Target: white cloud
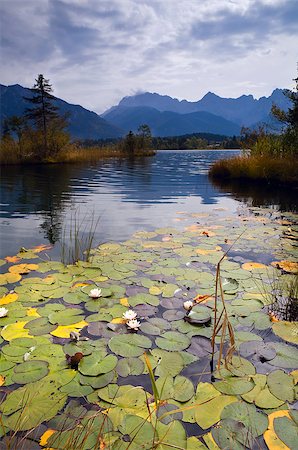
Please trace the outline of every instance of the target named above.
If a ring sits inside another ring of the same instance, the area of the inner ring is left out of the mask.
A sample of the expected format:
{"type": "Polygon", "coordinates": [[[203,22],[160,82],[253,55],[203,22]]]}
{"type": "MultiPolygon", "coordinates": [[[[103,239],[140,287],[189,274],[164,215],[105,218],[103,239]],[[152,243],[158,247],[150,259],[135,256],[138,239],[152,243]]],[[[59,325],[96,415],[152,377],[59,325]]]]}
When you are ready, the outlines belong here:
{"type": "Polygon", "coordinates": [[[31,86],[37,74],[42,73],[51,80],[56,95],[66,100],[100,112],[118,102],[121,97],[134,93],[138,90],[151,91],[196,101],[210,90],[220,95],[234,97],[249,92],[256,96],[269,95],[273,88],[292,86],[291,80],[295,75],[296,64],[297,14],[295,8],[296,0],[253,1],[189,0],[165,0],[161,2],[156,0],[26,0],[25,7],[23,0],[1,0],[0,5],[2,12],[2,83],[31,86]]]}

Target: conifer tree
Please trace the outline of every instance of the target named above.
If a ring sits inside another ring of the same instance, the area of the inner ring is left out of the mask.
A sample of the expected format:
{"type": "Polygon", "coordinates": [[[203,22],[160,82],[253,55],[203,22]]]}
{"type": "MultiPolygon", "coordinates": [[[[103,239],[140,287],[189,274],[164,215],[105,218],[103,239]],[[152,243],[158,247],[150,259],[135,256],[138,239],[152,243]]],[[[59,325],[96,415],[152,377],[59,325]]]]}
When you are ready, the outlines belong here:
{"type": "Polygon", "coordinates": [[[25,97],[25,100],[32,104],[32,108],[26,108],[26,118],[33,122],[37,130],[41,130],[43,137],[43,148],[40,155],[41,159],[48,156],[49,151],[48,146],[48,141],[47,136],[48,128],[50,121],[61,118],[57,112],[58,108],[52,103],[55,98],[51,93],[53,92],[52,86],[49,82],[49,80],[44,78],[43,74],[39,74],[36,80],[34,86],[31,90],[33,92],[34,96],[30,98],[25,97]]]}

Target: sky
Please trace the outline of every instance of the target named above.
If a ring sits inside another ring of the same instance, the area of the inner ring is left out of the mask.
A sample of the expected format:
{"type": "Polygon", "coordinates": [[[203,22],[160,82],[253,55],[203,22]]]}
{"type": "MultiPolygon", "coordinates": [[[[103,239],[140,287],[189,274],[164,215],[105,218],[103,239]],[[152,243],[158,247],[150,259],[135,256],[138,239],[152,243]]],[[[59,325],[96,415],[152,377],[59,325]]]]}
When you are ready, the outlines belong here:
{"type": "Polygon", "coordinates": [[[294,88],[293,78],[297,77],[298,45],[298,0],[0,0],[0,54],[1,70],[0,83],[6,85],[17,84],[32,88],[35,79],[40,72],[52,83],[55,95],[71,103],[80,104],[86,108],[101,113],[119,102],[122,97],[148,91],[191,101],[200,100],[209,90],[223,97],[237,97],[244,94],[253,94],[255,98],[269,96],[275,88],[294,88]]]}

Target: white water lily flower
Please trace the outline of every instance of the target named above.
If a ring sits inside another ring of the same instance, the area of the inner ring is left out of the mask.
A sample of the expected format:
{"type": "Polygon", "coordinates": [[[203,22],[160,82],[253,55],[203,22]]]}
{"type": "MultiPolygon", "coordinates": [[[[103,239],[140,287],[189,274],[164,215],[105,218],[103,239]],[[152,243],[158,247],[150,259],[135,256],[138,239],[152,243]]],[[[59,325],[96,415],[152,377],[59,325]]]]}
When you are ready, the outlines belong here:
{"type": "Polygon", "coordinates": [[[8,313],[8,309],[4,308],[6,307],[1,307],[0,310],[0,318],[2,317],[6,317],[8,313]]]}
{"type": "Polygon", "coordinates": [[[191,310],[193,306],[193,302],[190,300],[186,301],[183,304],[183,306],[185,310],[189,311],[191,310]]]}
{"type": "Polygon", "coordinates": [[[130,329],[134,330],[138,330],[140,326],[140,322],[139,321],[135,319],[133,319],[129,320],[126,324],[130,329]]]}
{"type": "Polygon", "coordinates": [[[28,361],[29,358],[31,354],[31,352],[26,352],[23,356],[23,358],[24,362],[28,361]]]}
{"type": "Polygon", "coordinates": [[[127,320],[127,321],[131,320],[136,319],[137,315],[138,314],[134,311],[132,310],[128,310],[124,313],[123,314],[123,319],[127,320]]]}
{"type": "Polygon", "coordinates": [[[101,297],[101,289],[95,288],[91,290],[89,294],[89,298],[90,297],[94,299],[98,299],[97,298],[101,297]]]}

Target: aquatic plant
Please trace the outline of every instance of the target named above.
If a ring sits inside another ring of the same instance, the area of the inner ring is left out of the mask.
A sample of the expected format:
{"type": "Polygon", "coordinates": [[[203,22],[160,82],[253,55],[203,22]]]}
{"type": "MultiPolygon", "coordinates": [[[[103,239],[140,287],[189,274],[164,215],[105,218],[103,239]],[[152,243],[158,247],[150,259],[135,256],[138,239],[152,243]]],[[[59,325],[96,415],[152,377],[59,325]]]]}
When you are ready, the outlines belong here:
{"type": "Polygon", "coordinates": [[[70,219],[70,224],[69,228],[65,227],[63,231],[60,243],[61,251],[61,260],[63,264],[74,264],[80,260],[88,262],[90,260],[92,247],[94,243],[95,234],[101,217],[95,218],[94,210],[91,214],[86,213],[84,217],[80,219],[80,212],[78,208],[72,215],[70,219]]]}
{"type": "Polygon", "coordinates": [[[3,272],[0,276],[0,305],[9,311],[1,320],[0,386],[4,394],[0,407],[2,440],[11,448],[24,449],[36,444],[46,448],[77,450],[105,448],[153,449],[170,448],[253,448],[263,444],[263,437],[270,449],[271,441],[294,447],[297,419],[291,407],[295,400],[297,388],[298,344],[297,322],[280,321],[271,322],[264,307],[265,301],[257,282],[262,282],[270,289],[269,281],[277,269],[262,262],[262,253],[271,247],[274,261],[292,261],[296,250],[284,233],[288,225],[275,218],[255,216],[234,219],[225,226],[213,226],[193,223],[194,217],[185,215],[189,222],[183,231],[171,227],[137,233],[124,243],[106,243],[93,250],[91,261],[66,266],[58,261],[44,260],[33,248],[1,261],[3,272]],[[132,320],[138,321],[138,333],[131,332],[125,324],[132,320]],[[256,261],[233,256],[238,252],[256,256],[256,261]],[[241,236],[229,252],[232,228],[235,236],[241,236]],[[274,343],[264,337],[272,336],[271,329],[280,339],[274,343]],[[93,289],[101,289],[101,297],[89,297],[93,289]],[[184,308],[184,302],[192,302],[191,311],[184,308]],[[211,381],[209,366],[210,358],[213,362],[211,381]],[[186,429],[192,429],[194,436],[187,436],[186,429]]]}

